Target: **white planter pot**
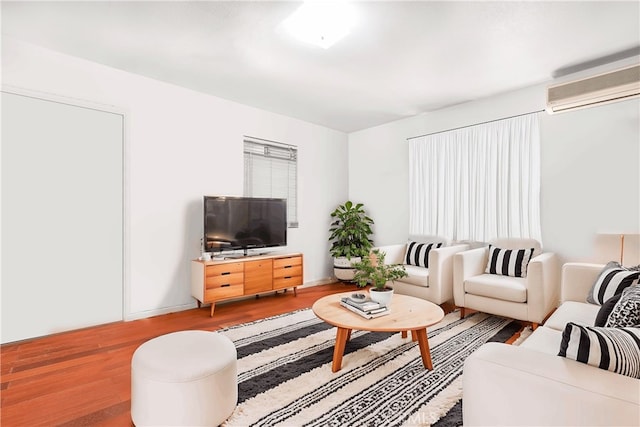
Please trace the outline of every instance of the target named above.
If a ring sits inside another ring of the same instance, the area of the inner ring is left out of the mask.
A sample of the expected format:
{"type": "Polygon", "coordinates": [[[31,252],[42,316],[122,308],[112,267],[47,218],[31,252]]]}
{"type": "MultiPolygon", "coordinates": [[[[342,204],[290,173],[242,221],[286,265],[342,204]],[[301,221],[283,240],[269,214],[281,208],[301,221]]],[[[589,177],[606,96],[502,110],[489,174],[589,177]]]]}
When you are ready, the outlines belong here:
{"type": "Polygon", "coordinates": [[[334,274],[337,279],[343,281],[352,281],[355,274],[355,270],[352,265],[361,261],[361,257],[352,257],[350,260],[345,257],[334,257],[334,274]]]}
{"type": "Polygon", "coordinates": [[[373,288],[369,290],[370,299],[381,304],[385,306],[389,306],[393,295],[393,289],[387,289],[383,291],[378,291],[373,288]]]}

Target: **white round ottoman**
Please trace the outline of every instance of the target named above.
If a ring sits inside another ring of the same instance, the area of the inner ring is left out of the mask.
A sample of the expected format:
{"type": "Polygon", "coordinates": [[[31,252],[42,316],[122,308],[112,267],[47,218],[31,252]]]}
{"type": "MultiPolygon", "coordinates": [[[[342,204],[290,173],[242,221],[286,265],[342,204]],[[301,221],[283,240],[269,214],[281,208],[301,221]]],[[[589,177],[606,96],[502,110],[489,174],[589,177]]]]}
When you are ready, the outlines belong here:
{"type": "Polygon", "coordinates": [[[141,345],[134,353],[131,366],[131,416],[135,426],[218,426],[232,414],[237,403],[237,352],[232,341],[222,334],[205,331],[181,331],[157,337],[141,345]]]}

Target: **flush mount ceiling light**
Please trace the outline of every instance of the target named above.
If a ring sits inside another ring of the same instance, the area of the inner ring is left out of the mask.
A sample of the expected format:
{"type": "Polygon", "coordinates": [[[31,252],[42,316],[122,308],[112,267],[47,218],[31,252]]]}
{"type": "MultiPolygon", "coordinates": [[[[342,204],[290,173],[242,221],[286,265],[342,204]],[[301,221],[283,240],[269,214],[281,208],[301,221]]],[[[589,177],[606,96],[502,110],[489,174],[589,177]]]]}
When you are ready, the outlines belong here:
{"type": "Polygon", "coordinates": [[[292,35],[301,41],[313,44],[321,47],[327,49],[339,40],[349,33],[355,22],[355,18],[352,7],[347,2],[341,1],[306,1],[298,9],[283,22],[284,28],[292,35]]]}

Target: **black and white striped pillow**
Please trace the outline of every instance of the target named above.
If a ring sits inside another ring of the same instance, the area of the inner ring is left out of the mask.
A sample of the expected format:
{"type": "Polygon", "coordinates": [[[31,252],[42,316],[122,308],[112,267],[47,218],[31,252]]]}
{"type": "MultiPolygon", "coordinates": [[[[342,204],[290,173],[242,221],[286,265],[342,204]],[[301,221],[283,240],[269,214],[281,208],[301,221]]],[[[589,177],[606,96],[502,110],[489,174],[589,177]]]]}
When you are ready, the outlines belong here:
{"type": "Polygon", "coordinates": [[[563,332],[559,355],[583,363],[631,377],[640,379],[640,328],[629,327],[621,328],[607,328],[583,326],[568,322],[563,332]]]}
{"type": "Polygon", "coordinates": [[[630,269],[622,266],[617,262],[611,260],[603,269],[599,275],[587,297],[587,302],[594,304],[601,305],[611,297],[622,292],[627,287],[638,284],[640,279],[640,271],[635,267],[630,269]]]}
{"type": "Polygon", "coordinates": [[[491,274],[503,275],[517,277],[526,277],[528,264],[533,255],[534,248],[524,249],[503,249],[490,245],[489,246],[489,258],[485,272],[491,274]]]}
{"type": "Polygon", "coordinates": [[[407,249],[405,255],[405,264],[418,266],[428,268],[428,262],[429,252],[433,249],[442,247],[443,243],[421,243],[413,241],[409,241],[407,245],[407,249]]]}

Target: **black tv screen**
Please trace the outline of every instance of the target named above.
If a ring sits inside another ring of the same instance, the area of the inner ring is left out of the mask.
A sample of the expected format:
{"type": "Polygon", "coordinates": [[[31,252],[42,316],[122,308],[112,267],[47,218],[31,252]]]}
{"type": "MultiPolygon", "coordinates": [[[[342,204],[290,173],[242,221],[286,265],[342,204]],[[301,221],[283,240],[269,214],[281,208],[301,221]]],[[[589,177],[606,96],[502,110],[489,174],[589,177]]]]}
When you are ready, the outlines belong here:
{"type": "Polygon", "coordinates": [[[205,251],[212,252],[230,250],[283,246],[287,245],[287,236],[286,199],[213,196],[204,196],[204,243],[205,251]]]}

